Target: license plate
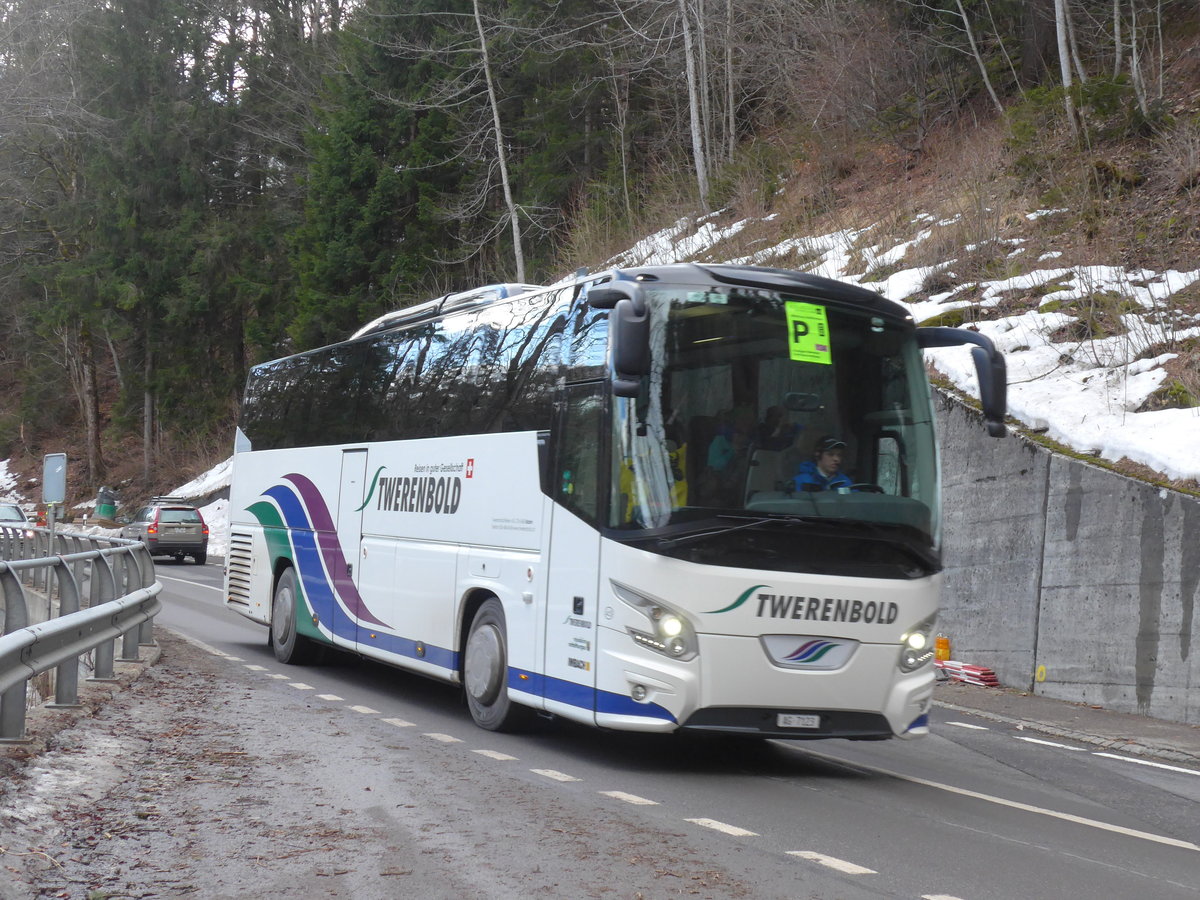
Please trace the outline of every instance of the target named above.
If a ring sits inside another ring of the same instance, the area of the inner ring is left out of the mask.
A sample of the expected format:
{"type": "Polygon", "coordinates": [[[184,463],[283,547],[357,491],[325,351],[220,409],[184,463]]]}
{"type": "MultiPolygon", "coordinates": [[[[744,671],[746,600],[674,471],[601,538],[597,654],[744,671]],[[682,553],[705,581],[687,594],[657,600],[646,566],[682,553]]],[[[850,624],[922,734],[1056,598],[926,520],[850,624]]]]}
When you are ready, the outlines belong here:
{"type": "Polygon", "coordinates": [[[820,728],[820,716],[808,714],[777,714],[777,727],[782,728],[792,728],[815,729],[820,728]]]}

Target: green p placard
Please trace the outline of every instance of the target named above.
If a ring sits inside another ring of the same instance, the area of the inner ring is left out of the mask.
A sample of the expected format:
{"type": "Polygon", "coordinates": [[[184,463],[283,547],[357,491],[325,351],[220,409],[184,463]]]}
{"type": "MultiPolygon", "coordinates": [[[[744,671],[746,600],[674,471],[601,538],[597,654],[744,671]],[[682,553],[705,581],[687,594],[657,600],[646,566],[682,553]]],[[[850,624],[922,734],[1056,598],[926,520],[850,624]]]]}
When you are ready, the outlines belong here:
{"type": "Polygon", "coordinates": [[[825,307],[816,304],[788,301],[786,305],[786,313],[790,359],[794,361],[828,365],[832,364],[828,325],[825,307]]]}

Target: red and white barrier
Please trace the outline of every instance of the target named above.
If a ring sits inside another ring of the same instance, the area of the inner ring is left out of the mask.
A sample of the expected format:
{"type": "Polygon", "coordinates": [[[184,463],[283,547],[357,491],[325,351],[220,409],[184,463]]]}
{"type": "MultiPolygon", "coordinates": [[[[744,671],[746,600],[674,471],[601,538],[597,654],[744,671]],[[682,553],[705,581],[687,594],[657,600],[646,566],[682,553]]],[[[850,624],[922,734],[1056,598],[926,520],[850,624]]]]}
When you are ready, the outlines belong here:
{"type": "Polygon", "coordinates": [[[971,665],[952,660],[935,660],[934,664],[937,669],[952,680],[985,687],[999,686],[999,681],[994,671],[986,667],[971,665]]]}

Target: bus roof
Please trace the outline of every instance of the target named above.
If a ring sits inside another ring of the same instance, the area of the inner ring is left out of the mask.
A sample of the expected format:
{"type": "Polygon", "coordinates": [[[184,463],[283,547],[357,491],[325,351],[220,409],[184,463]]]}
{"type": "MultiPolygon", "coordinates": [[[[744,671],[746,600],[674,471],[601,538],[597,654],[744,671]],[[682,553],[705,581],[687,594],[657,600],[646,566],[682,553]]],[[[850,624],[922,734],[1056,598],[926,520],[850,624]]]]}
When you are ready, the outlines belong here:
{"type": "Polygon", "coordinates": [[[592,281],[609,274],[618,279],[654,282],[709,284],[713,282],[738,286],[766,288],[779,291],[800,293],[813,299],[858,306],[893,319],[912,319],[907,309],[877,292],[848,282],[823,277],[804,272],[757,266],[747,266],[724,264],[679,263],[657,266],[629,267],[591,274],[581,280],[592,281]]]}

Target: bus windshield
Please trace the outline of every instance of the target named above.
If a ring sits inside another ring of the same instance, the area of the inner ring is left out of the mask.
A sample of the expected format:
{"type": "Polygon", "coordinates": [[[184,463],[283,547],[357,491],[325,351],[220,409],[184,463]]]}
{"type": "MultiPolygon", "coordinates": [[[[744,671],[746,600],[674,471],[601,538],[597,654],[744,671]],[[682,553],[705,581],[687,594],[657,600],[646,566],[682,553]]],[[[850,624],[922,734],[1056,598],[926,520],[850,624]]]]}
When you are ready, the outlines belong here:
{"type": "MultiPolygon", "coordinates": [[[[726,564],[739,565],[738,549],[754,536],[761,559],[763,532],[773,534],[783,555],[799,540],[814,548],[813,535],[832,535],[829,546],[855,546],[854,536],[909,547],[924,571],[936,568],[939,522],[936,449],[928,387],[912,323],[839,304],[819,303],[766,288],[653,286],[647,288],[652,366],[638,398],[613,400],[609,527],[629,538],[654,536],[657,551],[719,563],[721,554],[734,553],[726,564]]],[[[861,542],[851,553],[863,563],[861,542]]]]}

